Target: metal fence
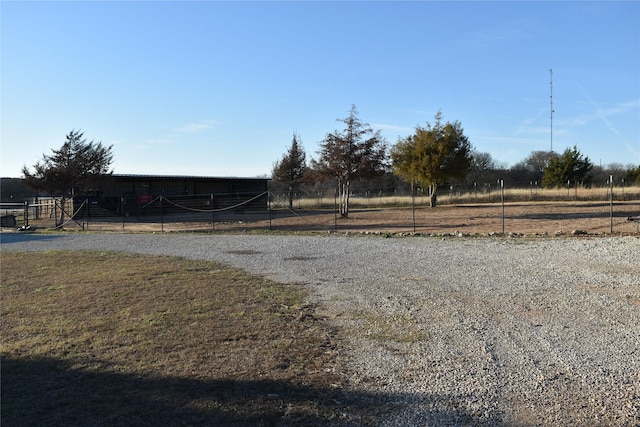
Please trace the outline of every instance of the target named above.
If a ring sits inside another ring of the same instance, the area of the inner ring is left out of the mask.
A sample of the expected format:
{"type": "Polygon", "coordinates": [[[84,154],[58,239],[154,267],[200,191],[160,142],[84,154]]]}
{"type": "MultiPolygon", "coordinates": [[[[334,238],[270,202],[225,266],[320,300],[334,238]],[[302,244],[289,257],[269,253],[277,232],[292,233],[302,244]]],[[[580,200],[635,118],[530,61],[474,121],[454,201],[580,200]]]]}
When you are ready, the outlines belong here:
{"type": "Polygon", "coordinates": [[[25,201],[21,203],[0,203],[0,215],[2,218],[2,227],[7,228],[8,224],[19,227],[28,227],[31,221],[39,221],[56,218],[59,211],[72,212],[73,206],[73,201],[68,200],[63,204],[60,199],[52,198],[43,198],[33,202],[25,201]]]}
{"type": "Polygon", "coordinates": [[[528,235],[589,234],[638,234],[638,218],[640,214],[640,187],[618,188],[576,188],[549,190],[537,188],[507,188],[499,183],[492,187],[472,188],[468,186],[446,187],[439,189],[438,207],[429,209],[429,195],[419,190],[412,192],[410,188],[401,188],[388,191],[369,189],[350,195],[350,216],[342,218],[336,209],[337,195],[333,189],[306,193],[272,192],[168,196],[132,195],[109,200],[81,199],[70,201],[63,207],[58,199],[40,200],[36,203],[1,205],[3,215],[15,215],[17,226],[29,225],[38,228],[77,229],[91,231],[162,232],[185,231],[216,232],[275,232],[410,233],[437,235],[519,234],[528,235]]]}

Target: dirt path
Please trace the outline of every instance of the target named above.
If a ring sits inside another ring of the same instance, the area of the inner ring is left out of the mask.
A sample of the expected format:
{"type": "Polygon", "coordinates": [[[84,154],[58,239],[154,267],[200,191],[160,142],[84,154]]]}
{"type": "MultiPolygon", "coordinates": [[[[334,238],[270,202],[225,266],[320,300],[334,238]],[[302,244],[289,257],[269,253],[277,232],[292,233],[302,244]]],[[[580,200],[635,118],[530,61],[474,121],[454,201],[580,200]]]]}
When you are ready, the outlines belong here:
{"type": "MultiPolygon", "coordinates": [[[[79,220],[79,224],[85,224],[87,229],[97,231],[157,232],[162,231],[206,231],[239,232],[262,230],[271,230],[289,232],[303,232],[404,233],[485,235],[495,233],[531,235],[584,234],[605,234],[626,235],[636,233],[636,223],[626,220],[630,216],[640,216],[640,201],[617,202],[611,207],[607,202],[550,202],[505,204],[504,213],[501,204],[458,205],[453,206],[445,205],[433,209],[422,207],[414,209],[408,208],[353,209],[348,218],[338,218],[333,210],[276,210],[269,212],[217,216],[213,223],[210,215],[175,215],[151,218],[101,219],[79,220]]],[[[34,227],[52,227],[52,223],[44,221],[33,221],[34,227]]],[[[65,228],[80,229],[78,224],[71,222],[65,228]]]]}

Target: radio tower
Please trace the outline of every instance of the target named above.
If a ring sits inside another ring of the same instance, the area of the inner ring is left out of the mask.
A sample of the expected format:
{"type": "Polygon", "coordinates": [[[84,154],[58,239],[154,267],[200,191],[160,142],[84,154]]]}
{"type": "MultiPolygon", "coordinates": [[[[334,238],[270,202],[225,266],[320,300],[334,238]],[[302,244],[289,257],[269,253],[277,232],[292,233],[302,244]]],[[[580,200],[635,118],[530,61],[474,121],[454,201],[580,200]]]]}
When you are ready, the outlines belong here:
{"type": "Polygon", "coordinates": [[[550,71],[550,136],[551,152],[553,152],[553,115],[554,111],[553,106],[553,73],[552,68],[548,71],[550,71]]]}

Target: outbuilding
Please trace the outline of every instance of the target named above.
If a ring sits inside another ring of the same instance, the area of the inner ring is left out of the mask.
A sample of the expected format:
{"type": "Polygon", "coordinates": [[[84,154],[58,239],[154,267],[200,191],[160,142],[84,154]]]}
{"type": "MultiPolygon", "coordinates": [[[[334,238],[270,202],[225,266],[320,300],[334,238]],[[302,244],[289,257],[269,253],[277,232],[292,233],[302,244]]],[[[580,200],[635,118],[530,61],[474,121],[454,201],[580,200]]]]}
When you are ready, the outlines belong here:
{"type": "MultiPolygon", "coordinates": [[[[105,211],[117,214],[125,213],[134,213],[143,209],[149,210],[158,205],[158,200],[165,200],[164,207],[166,211],[185,209],[197,210],[226,209],[232,209],[237,212],[250,211],[265,211],[268,207],[268,178],[213,177],[199,176],[134,175],[113,174],[105,178],[97,192],[89,198],[93,212],[105,211]]],[[[74,204],[82,201],[77,199],[74,204]]]]}

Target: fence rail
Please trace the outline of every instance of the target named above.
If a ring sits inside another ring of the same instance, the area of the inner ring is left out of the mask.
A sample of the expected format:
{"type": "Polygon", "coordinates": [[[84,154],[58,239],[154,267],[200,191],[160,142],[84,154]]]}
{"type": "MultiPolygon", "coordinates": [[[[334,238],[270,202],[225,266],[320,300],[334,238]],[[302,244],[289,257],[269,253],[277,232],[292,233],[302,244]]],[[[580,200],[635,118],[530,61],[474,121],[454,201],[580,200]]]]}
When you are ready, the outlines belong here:
{"type": "Polygon", "coordinates": [[[63,207],[58,199],[46,199],[33,203],[0,205],[2,215],[15,215],[17,226],[31,225],[40,228],[57,228],[102,231],[247,231],[260,230],[283,231],[450,234],[454,235],[503,233],[548,235],[559,234],[608,234],[619,233],[634,234],[638,232],[638,223],[630,220],[640,216],[640,188],[574,189],[570,192],[559,190],[508,189],[503,186],[480,192],[451,188],[448,194],[441,188],[438,207],[428,208],[428,196],[419,192],[399,191],[388,193],[369,191],[351,194],[351,213],[344,219],[337,214],[335,193],[293,194],[290,208],[288,192],[213,194],[170,196],[126,196],[116,199],[69,199],[63,207]]]}

